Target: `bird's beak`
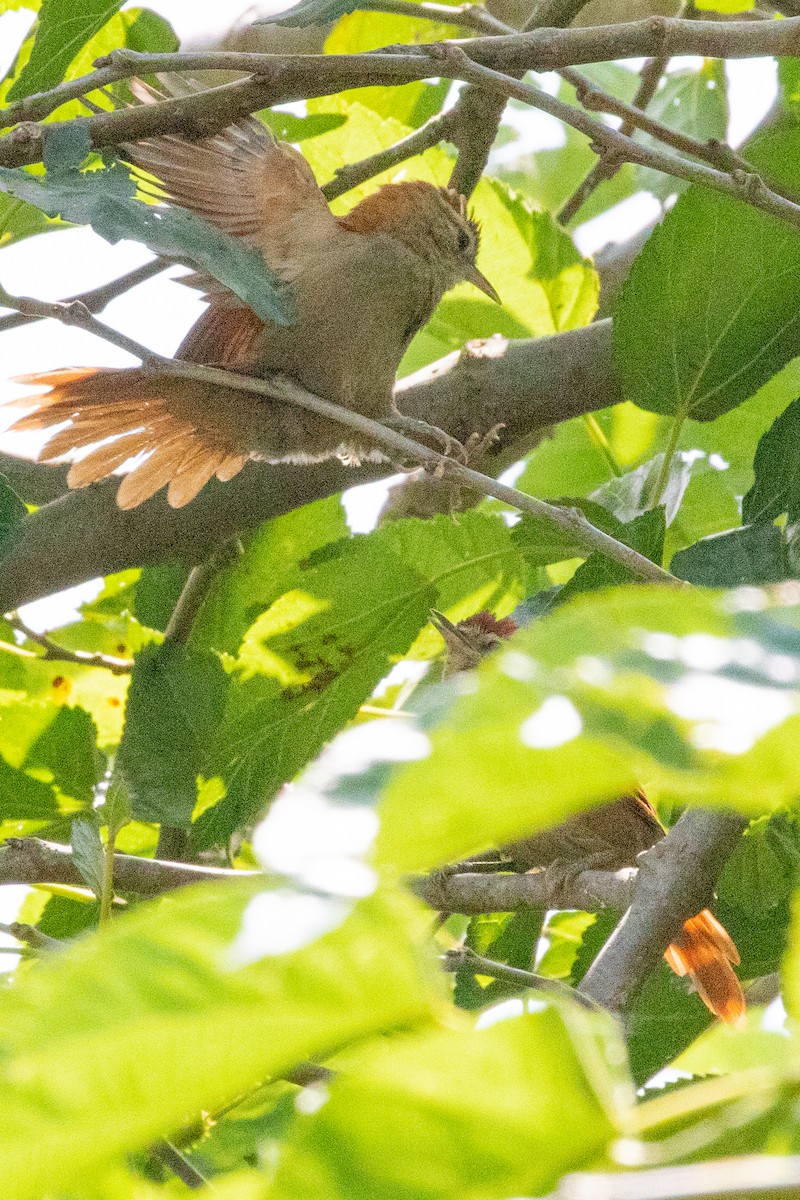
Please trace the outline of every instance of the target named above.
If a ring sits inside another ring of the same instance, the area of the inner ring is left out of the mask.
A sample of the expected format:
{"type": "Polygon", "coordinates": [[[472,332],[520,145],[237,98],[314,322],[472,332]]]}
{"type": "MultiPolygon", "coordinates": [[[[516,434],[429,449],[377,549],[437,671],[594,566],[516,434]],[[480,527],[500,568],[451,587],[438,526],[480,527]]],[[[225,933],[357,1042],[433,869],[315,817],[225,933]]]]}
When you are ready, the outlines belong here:
{"type": "Polygon", "coordinates": [[[495,289],[492,285],[474,264],[468,267],[465,276],[466,280],[479,289],[492,300],[499,304],[502,304],[500,297],[495,289]]]}
{"type": "Polygon", "coordinates": [[[430,619],[431,623],[443,637],[446,646],[451,649],[455,646],[468,646],[468,641],[462,634],[458,628],[440,611],[435,609],[430,609],[430,619]]]}

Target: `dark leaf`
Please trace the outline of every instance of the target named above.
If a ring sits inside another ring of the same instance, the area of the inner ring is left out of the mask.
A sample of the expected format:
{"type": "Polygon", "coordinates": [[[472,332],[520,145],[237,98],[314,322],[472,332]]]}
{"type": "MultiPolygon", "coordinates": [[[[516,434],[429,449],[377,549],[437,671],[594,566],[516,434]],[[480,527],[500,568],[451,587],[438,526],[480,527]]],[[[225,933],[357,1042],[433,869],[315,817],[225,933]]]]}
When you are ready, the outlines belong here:
{"type": "Polygon", "coordinates": [[[101,894],[104,874],[104,850],[97,827],[89,820],[77,819],[72,822],[71,840],[73,861],[84,880],[98,898],[101,894]]]}
{"type": "Polygon", "coordinates": [[[778,582],[789,577],[786,549],[781,530],[771,523],[761,522],[705,538],[674,555],[670,567],[673,574],[693,584],[710,587],[734,587],[746,584],[758,585],[778,582]]]}
{"type": "Polygon", "coordinates": [[[140,820],[162,822],[172,826],[189,827],[197,796],[197,778],[207,766],[209,754],[223,712],[228,679],[217,657],[210,652],[168,643],[161,646],[148,646],[137,656],[130,687],[125,727],[117,761],[130,790],[133,815],[140,820]]]}
{"type": "MultiPolygon", "coordinates": [[[[180,207],[147,204],[135,198],[136,188],[127,168],[122,163],[115,163],[103,170],[83,173],[61,169],[41,182],[25,171],[0,167],[0,190],[32,204],[51,216],[58,216],[77,224],[89,224],[102,237],[113,244],[126,237],[142,242],[155,252],[203,269],[227,286],[263,319],[285,326],[292,322],[292,307],[288,292],[278,282],[258,250],[216,229],[195,215],[180,207]]],[[[60,164],[64,162],[79,143],[66,145],[58,136],[56,143],[60,164]]]]}
{"type": "Polygon", "coordinates": [[[745,523],[770,522],[786,512],[789,522],[796,522],[800,516],[800,398],[791,403],[759,441],[753,465],[755,477],[753,484],[743,500],[741,517],[745,523]]]}

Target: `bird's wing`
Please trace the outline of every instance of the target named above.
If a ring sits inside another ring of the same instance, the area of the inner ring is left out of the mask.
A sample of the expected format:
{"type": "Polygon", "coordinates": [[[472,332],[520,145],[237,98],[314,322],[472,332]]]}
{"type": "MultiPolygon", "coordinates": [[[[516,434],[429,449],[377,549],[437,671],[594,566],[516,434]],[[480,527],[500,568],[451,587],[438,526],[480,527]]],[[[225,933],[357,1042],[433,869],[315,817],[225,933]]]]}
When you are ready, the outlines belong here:
{"type": "MultiPolygon", "coordinates": [[[[290,279],[310,256],[315,255],[320,242],[337,236],[339,228],[305,158],[289,144],[277,142],[269,130],[254,118],[245,118],[212,137],[192,142],[171,134],[125,145],[125,157],[140,169],[158,178],[170,200],[196,213],[225,232],[259,246],[272,269],[290,279]]],[[[131,88],[141,103],[155,103],[165,97],[138,79],[131,88]]],[[[172,76],[161,81],[171,95],[184,95],[196,88],[172,76]]]]}

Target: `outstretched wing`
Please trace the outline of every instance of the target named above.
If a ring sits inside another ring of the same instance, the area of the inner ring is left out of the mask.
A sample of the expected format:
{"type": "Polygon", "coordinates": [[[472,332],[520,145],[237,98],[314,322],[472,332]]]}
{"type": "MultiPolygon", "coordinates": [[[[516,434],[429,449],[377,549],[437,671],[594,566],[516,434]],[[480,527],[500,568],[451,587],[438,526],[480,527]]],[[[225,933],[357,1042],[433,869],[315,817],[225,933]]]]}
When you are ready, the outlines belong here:
{"type": "MultiPolygon", "coordinates": [[[[134,165],[159,179],[167,196],[229,234],[259,246],[271,268],[282,277],[290,280],[327,239],[336,237],[339,227],[303,156],[290,145],[277,142],[269,130],[253,118],[245,118],[214,136],[193,142],[172,134],[125,145],[125,155],[134,165]]],[[[174,76],[164,76],[161,82],[171,96],[184,95],[196,90],[196,85],[174,76]]],[[[155,103],[164,97],[138,79],[131,87],[142,103],[155,103]]]]}

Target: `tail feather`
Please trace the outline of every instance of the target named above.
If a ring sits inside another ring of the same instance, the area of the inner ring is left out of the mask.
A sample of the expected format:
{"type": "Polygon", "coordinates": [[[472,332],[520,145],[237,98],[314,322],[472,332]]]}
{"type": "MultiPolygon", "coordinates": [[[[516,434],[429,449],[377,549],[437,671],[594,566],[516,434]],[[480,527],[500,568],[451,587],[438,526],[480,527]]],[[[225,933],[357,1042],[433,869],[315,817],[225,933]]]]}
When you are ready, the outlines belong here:
{"type": "Polygon", "coordinates": [[[743,1020],[746,1009],[745,997],[738,979],[733,970],[733,965],[739,965],[740,958],[735,945],[727,931],[707,908],[685,922],[680,934],[668,948],[664,956],[671,969],[680,976],[689,976],[699,996],[710,1011],[727,1023],[737,1025],[743,1020]]]}
{"type": "Polygon", "coordinates": [[[183,462],[169,482],[167,496],[169,504],[175,508],[183,507],[192,500],[214,475],[226,456],[224,450],[211,454],[201,449],[190,454],[183,462]]]}
{"type": "Polygon", "coordinates": [[[143,464],[124,477],[117,494],[117,502],[119,507],[124,510],[135,507],[152,497],[155,493],[168,484],[192,450],[191,434],[184,430],[171,439],[160,444],[143,464]]]}
{"type": "MultiPolygon", "coordinates": [[[[135,368],[127,370],[91,369],[65,369],[20,377],[20,382],[43,385],[51,390],[9,401],[7,407],[21,412],[8,428],[15,432],[44,432],[47,437],[37,456],[43,463],[73,459],[67,478],[70,487],[82,487],[103,480],[140,455],[147,456],[132,464],[118,491],[118,502],[121,508],[135,507],[169,484],[168,502],[176,508],[189,502],[215,474],[222,482],[233,478],[251,457],[246,424],[241,431],[225,417],[232,411],[236,419],[238,394],[233,393],[233,405],[222,389],[214,389],[135,368]]],[[[268,417],[270,410],[264,405],[263,414],[268,417]]],[[[253,401],[245,401],[250,412],[253,401]]]]}

